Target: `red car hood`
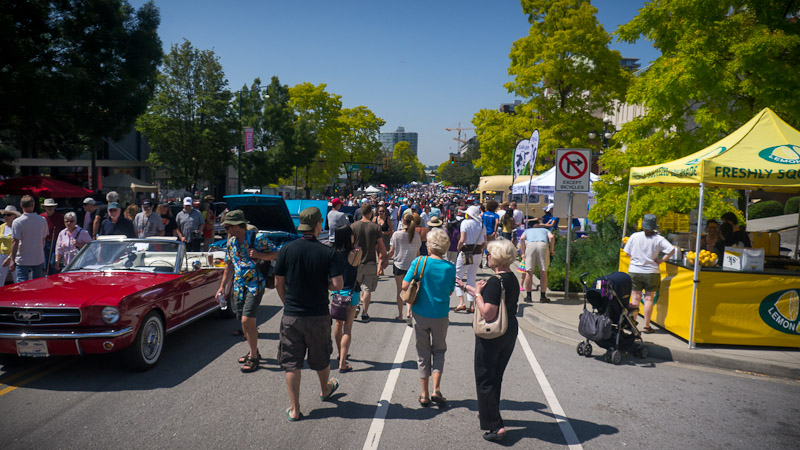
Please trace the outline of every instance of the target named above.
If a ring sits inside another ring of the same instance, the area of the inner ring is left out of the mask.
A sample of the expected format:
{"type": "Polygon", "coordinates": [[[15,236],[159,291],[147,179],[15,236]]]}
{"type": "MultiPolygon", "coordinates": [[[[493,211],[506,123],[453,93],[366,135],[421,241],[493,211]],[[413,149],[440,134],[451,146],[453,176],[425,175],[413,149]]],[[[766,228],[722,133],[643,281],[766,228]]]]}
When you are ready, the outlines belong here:
{"type": "Polygon", "coordinates": [[[106,305],[114,303],[125,296],[173,279],[182,276],[173,274],[160,274],[121,272],[100,273],[96,272],[76,272],[54,275],[47,278],[40,278],[19,284],[14,284],[0,288],[0,306],[31,307],[84,307],[99,302],[106,305]]]}

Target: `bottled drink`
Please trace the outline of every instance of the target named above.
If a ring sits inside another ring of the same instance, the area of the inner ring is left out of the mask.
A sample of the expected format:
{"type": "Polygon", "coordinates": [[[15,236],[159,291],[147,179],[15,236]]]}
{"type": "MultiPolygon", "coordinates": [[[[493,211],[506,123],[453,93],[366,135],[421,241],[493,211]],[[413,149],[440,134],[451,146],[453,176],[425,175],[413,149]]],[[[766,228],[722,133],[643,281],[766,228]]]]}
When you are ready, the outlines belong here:
{"type": "Polygon", "coordinates": [[[216,296],[217,300],[219,303],[221,309],[225,310],[227,307],[227,301],[225,298],[224,294],[220,293],[219,292],[216,296]]]}

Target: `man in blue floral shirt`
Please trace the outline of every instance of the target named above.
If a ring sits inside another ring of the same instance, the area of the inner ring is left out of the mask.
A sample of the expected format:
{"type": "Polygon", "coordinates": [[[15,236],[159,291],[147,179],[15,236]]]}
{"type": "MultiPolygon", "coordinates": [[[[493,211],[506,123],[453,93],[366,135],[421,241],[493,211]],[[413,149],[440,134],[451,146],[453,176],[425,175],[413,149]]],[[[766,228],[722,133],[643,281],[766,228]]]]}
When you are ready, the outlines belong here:
{"type": "Polygon", "coordinates": [[[217,294],[224,293],[228,284],[233,280],[233,294],[231,298],[232,305],[236,308],[237,316],[241,321],[244,334],[249,346],[249,353],[238,360],[243,364],[241,368],[242,372],[252,372],[258,369],[261,357],[257,347],[257,339],[258,335],[256,321],[257,314],[266,286],[266,281],[256,268],[256,259],[273,260],[277,259],[277,248],[267,237],[267,233],[259,232],[254,236],[246,231],[248,222],[241,210],[234,210],[227,214],[223,224],[230,237],[227,243],[225,260],[226,264],[221,284],[217,294]]]}

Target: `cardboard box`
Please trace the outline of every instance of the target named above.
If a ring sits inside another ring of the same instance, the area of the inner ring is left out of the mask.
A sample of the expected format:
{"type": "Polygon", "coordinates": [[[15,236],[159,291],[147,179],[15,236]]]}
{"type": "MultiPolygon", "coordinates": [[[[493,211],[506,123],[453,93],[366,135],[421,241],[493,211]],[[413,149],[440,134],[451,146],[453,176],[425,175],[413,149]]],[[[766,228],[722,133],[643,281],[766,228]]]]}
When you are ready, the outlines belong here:
{"type": "Polygon", "coordinates": [[[730,247],[726,246],[724,250],[723,261],[723,270],[731,271],[754,272],[763,272],[765,253],[763,248],[756,249],[750,248],[730,247]]]}
{"type": "Polygon", "coordinates": [[[757,232],[753,232],[749,234],[753,248],[762,248],[765,250],[765,254],[771,256],[780,256],[780,233],[757,232]]]}

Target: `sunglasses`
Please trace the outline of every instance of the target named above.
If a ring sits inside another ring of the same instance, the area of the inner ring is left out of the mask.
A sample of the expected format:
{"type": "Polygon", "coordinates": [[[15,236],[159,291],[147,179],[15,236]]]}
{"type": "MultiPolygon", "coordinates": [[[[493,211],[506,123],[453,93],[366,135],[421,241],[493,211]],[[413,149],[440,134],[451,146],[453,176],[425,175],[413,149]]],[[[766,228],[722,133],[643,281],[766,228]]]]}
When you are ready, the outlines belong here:
{"type": "Polygon", "coordinates": [[[15,214],[11,213],[5,213],[2,215],[6,217],[11,216],[15,216],[15,214]]]}
{"type": "Polygon", "coordinates": [[[68,223],[72,223],[76,221],[72,220],[66,220],[63,222],[68,223]]]}

